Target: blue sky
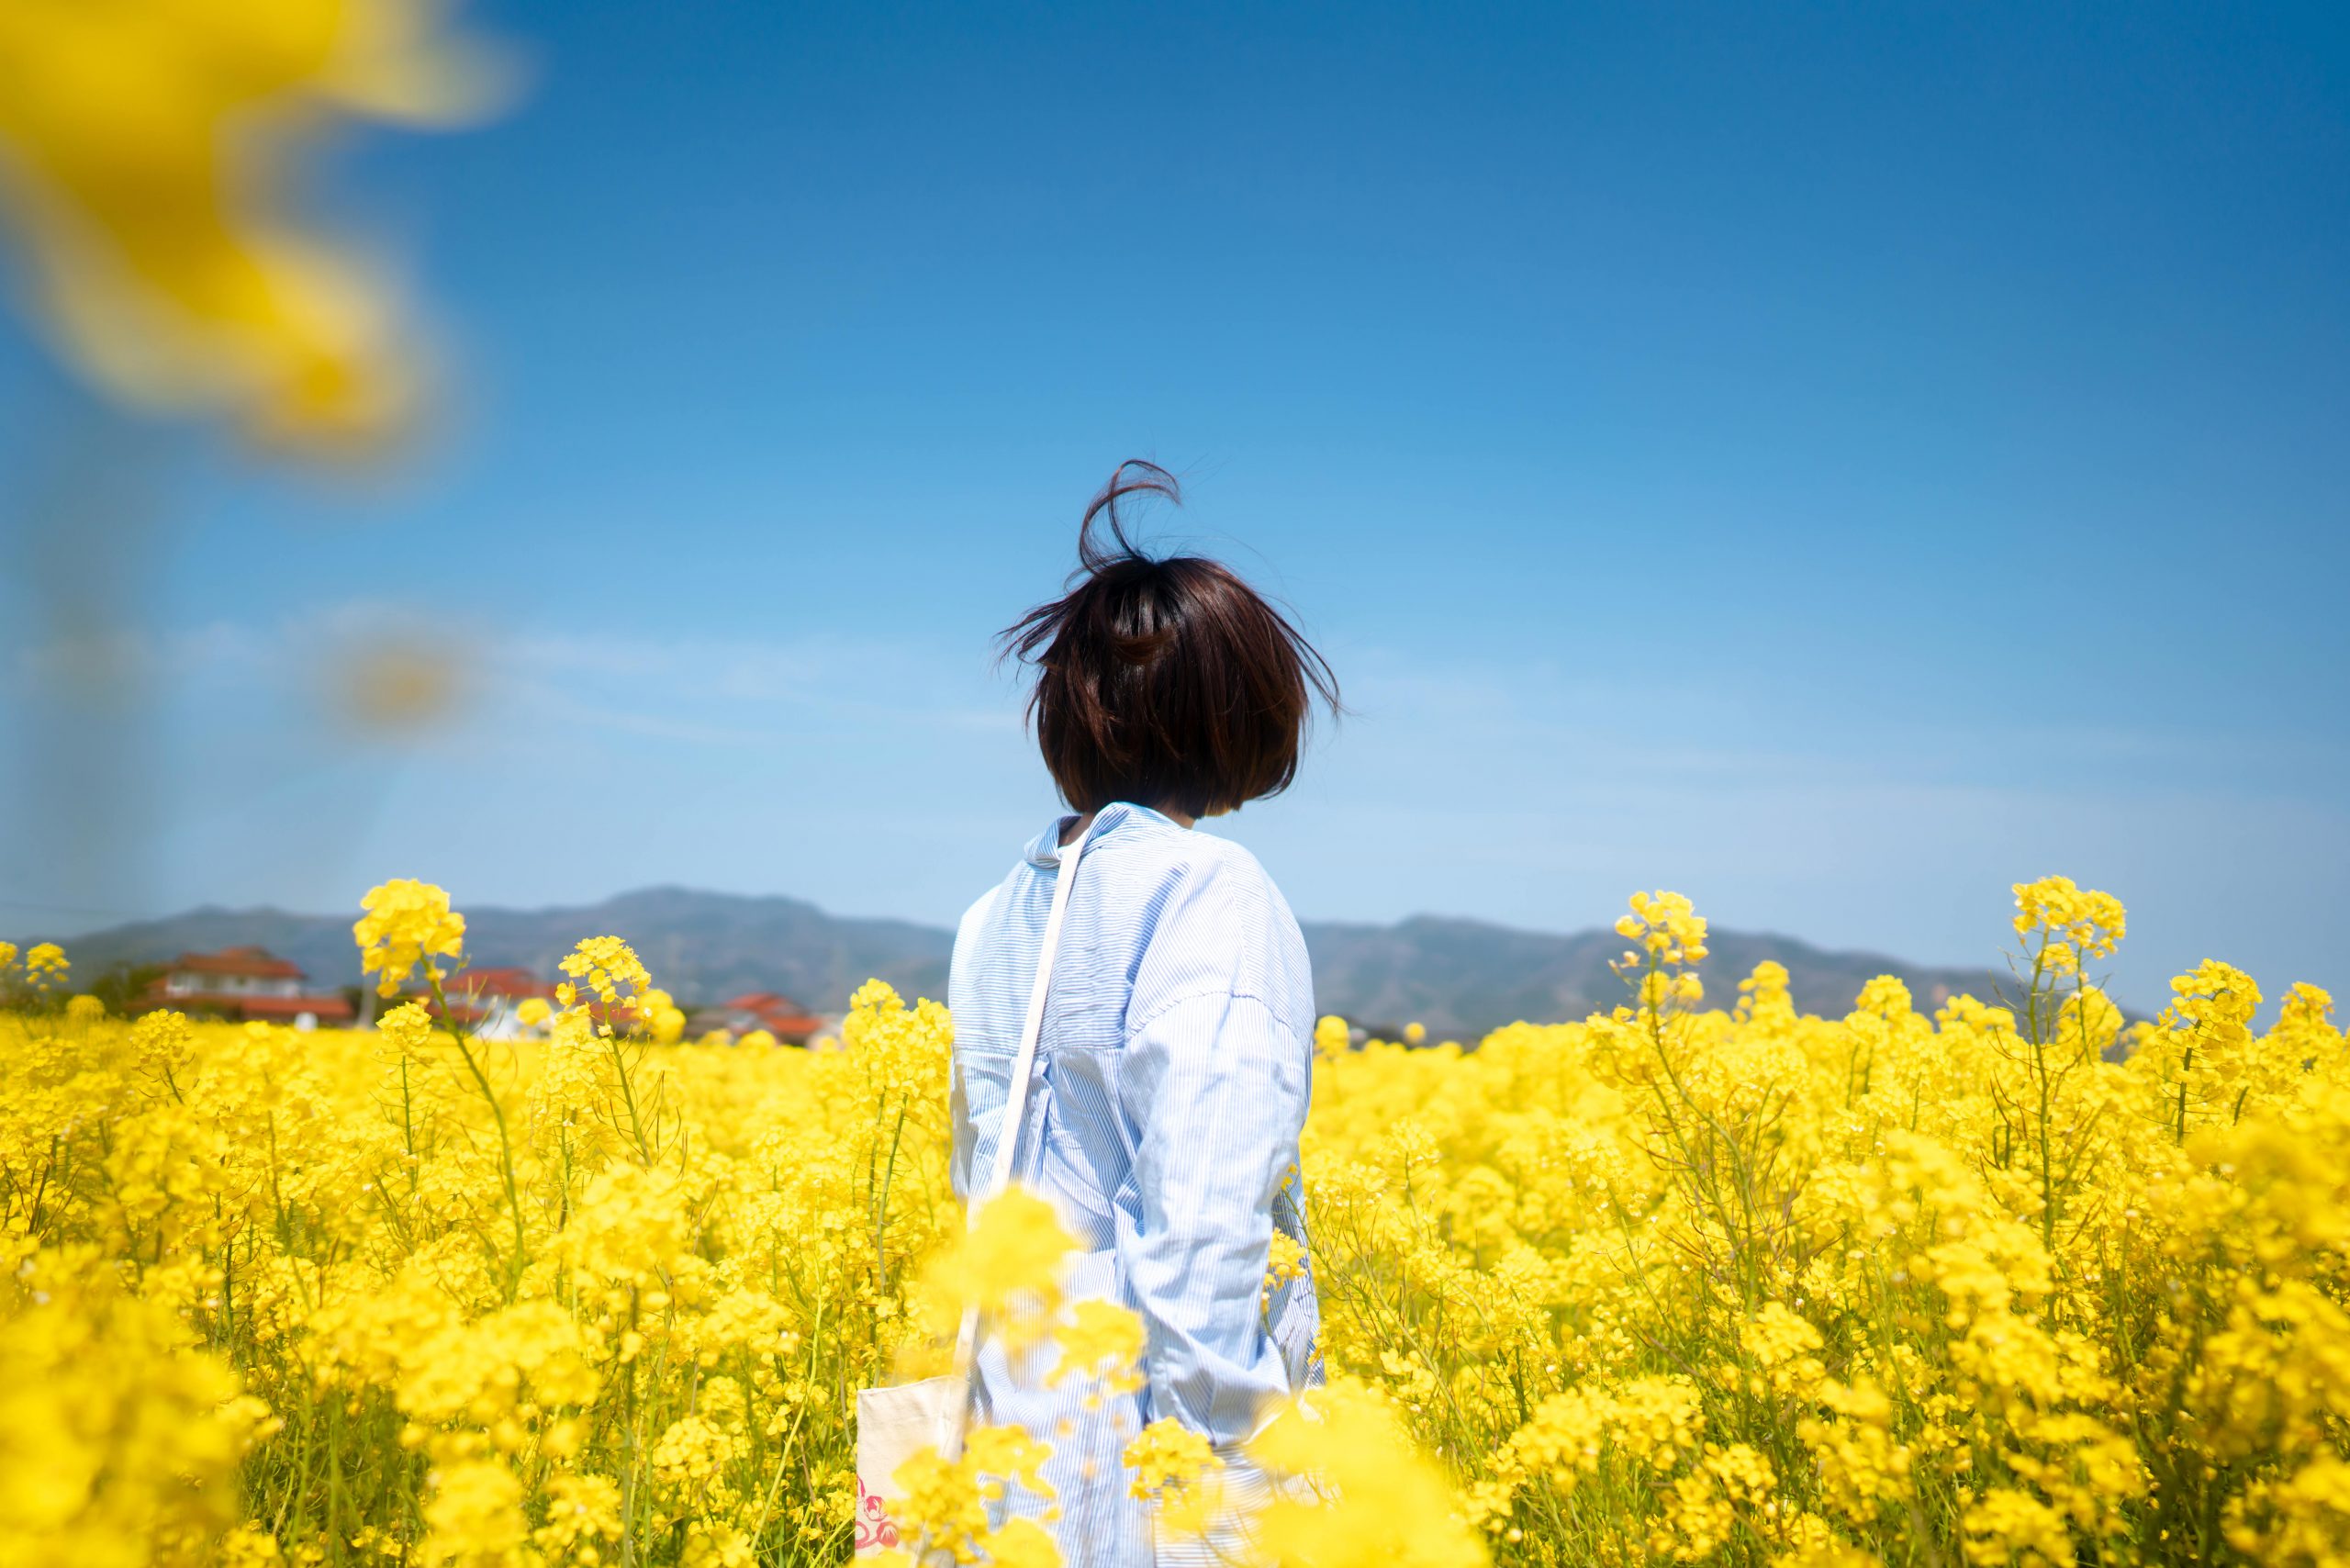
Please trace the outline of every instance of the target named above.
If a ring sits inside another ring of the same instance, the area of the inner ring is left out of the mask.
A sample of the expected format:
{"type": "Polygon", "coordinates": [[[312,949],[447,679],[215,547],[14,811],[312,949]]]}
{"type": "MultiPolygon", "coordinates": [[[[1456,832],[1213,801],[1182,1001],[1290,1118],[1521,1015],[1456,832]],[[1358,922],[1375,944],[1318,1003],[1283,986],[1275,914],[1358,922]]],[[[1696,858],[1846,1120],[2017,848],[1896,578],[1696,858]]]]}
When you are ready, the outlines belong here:
{"type": "MultiPolygon", "coordinates": [[[[567,4],[469,9],[531,62],[531,89],[502,121],[459,135],[361,139],[324,171],[328,205],[403,263],[446,348],[451,400],[442,436],[408,473],[359,487],[273,475],[183,432],[140,442],[128,531],[43,543],[19,508],[0,608],[3,930],[62,929],[207,901],[337,910],[387,874],[430,876],[474,904],[578,901],[655,881],[806,896],[833,910],[948,921],[1053,809],[990,636],[1059,583],[1084,499],[1123,456],[1156,457],[1191,490],[1153,536],[1221,554],[1291,605],[1338,668],[1353,714],[1320,736],[1298,788],[1217,826],[1256,847],[1303,915],[1385,920],[1425,910],[1564,930],[1609,921],[1633,887],[1677,887],[1719,922],[1942,962],[1992,958],[2016,879],[2058,870],[2121,894],[2132,912],[2116,986],[2142,1006],[2202,956],[2350,993],[2350,17],[2333,7],[839,7],[567,4]],[[420,741],[355,738],[321,717],[315,669],[382,625],[423,628],[465,652],[469,701],[420,741]],[[84,581],[123,625],[129,694],[95,717],[58,697],[59,582],[84,581]]],[[[0,326],[0,472],[53,465],[75,398],[12,321],[0,326]]]]}

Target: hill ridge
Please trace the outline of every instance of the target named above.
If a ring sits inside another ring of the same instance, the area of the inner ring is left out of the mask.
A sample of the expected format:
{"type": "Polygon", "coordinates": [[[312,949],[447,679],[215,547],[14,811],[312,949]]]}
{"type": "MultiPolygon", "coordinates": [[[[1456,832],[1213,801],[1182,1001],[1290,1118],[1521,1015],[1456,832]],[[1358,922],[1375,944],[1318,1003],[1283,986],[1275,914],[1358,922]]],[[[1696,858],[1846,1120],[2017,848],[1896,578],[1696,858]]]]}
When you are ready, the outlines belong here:
{"type": "MultiPolygon", "coordinates": [[[[661,984],[692,1005],[758,990],[778,990],[821,1012],[838,1011],[856,986],[877,975],[908,996],[945,997],[952,930],[896,917],[835,915],[790,894],[716,892],[664,883],[623,890],[596,902],[468,909],[467,957],[477,966],[520,965],[546,974],[578,938],[610,933],[632,942],[661,984]]],[[[1606,966],[1624,944],[1606,926],[1565,934],[1534,931],[1472,917],[1421,913],[1393,922],[1302,921],[1314,965],[1318,1006],[1378,1027],[1420,1020],[1435,1037],[1472,1038],[1509,1022],[1575,1020],[1623,1000],[1623,988],[1606,966]]],[[[117,965],[162,962],[179,953],[255,944],[292,959],[325,986],[358,983],[351,915],[303,914],[271,906],[204,905],[180,913],[93,931],[64,942],[81,985],[117,965]]],[[[1736,982],[1766,958],[1786,965],[1797,1008],[1834,1017],[1849,1011],[1861,986],[1877,974],[1897,974],[1927,1010],[1963,990],[1991,1001],[2004,978],[1991,970],[1917,965],[1875,953],[1831,949],[1786,935],[1714,928],[1703,973],[1713,1002],[1734,1001],[1736,982]]]]}

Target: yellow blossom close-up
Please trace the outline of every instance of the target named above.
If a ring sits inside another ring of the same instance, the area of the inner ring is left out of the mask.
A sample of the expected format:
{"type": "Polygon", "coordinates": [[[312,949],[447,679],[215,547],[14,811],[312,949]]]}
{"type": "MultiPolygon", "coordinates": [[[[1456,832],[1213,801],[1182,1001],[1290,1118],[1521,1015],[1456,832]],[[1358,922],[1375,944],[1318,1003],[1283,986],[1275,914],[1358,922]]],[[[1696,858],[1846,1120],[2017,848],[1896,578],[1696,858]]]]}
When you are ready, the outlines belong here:
{"type": "Polygon", "coordinates": [[[296,215],[290,169],[340,123],[386,121],[419,127],[475,117],[500,96],[499,72],[478,47],[443,29],[443,7],[428,0],[255,0],[228,6],[199,0],[9,0],[0,6],[0,201],[26,239],[35,317],[72,361],[105,386],[140,404],[169,410],[218,411],[267,441],[333,452],[375,443],[409,415],[417,394],[416,328],[384,273],[296,215]]]}
{"type": "Polygon", "coordinates": [[[369,890],[363,901],[364,915],[353,926],[353,936],[363,952],[363,972],[376,975],[379,994],[392,997],[420,966],[435,982],[447,976],[432,960],[462,958],[464,926],[464,915],[452,912],[448,892],[436,886],[409,879],[395,879],[369,890]]]}

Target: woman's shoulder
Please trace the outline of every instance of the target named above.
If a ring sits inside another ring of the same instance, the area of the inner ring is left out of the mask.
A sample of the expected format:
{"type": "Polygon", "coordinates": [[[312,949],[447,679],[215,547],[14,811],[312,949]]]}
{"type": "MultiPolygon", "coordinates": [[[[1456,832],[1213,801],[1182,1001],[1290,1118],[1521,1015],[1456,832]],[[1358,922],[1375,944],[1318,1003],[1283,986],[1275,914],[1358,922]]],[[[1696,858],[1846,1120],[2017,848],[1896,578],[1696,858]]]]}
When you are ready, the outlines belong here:
{"type": "Polygon", "coordinates": [[[1246,846],[1196,828],[1185,829],[1161,819],[1140,817],[1130,831],[1123,824],[1103,841],[1104,858],[1126,876],[1156,883],[1155,890],[1167,899],[1208,907],[1227,906],[1235,911],[1261,908],[1267,915],[1289,921],[1288,908],[1266,868],[1246,846]]]}
{"type": "Polygon", "coordinates": [[[1286,902],[1257,857],[1243,845],[1194,829],[1186,830],[1170,828],[1129,846],[1138,863],[1120,877],[1119,901],[1134,913],[1133,1006],[1137,1019],[1176,1001],[1203,994],[1248,994],[1260,999],[1278,1015],[1311,1029],[1311,970],[1303,935],[1286,902]]]}

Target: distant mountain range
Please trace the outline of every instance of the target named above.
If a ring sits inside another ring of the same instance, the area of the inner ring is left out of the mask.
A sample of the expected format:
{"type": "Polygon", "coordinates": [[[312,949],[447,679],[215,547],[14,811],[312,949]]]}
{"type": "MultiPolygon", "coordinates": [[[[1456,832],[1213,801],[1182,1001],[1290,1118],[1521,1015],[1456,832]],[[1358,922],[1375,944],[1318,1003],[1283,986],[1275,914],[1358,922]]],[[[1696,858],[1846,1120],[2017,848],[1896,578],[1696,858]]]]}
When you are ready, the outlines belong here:
{"type": "MultiPolygon", "coordinates": [[[[759,990],[779,991],[820,1012],[838,1012],[866,978],[883,978],[905,994],[944,998],[952,932],[909,922],[833,916],[800,900],[655,888],[622,894],[597,904],[539,910],[468,909],[466,950],[475,966],[520,966],[552,977],[556,961],[582,936],[617,934],[635,946],[659,982],[690,1006],[759,990]]],[[[1606,965],[1625,946],[1611,930],[1548,935],[1462,919],[1418,916],[1391,925],[1305,922],[1319,1006],[1381,1030],[1420,1020],[1435,1037],[1472,1038],[1509,1022],[1576,1020],[1622,1001],[1625,991],[1606,965]]],[[[158,964],[181,953],[255,944],[302,965],[316,983],[335,987],[359,980],[351,917],[209,908],[83,935],[65,943],[81,985],[118,965],[158,964]]],[[[1765,958],[1785,964],[1799,1010],[1841,1017],[1868,979],[1888,973],[1902,978],[1924,1010],[1963,991],[1990,1001],[2005,977],[1987,970],[1928,968],[1871,954],[1824,950],[1790,937],[1713,930],[1703,971],[1715,1004],[1734,1002],[1737,981],[1765,958]]]]}
{"type": "MultiPolygon", "coordinates": [[[[1627,1000],[1626,987],[1608,966],[1628,946],[1613,930],[1602,928],[1565,935],[1531,932],[1466,919],[1418,916],[1390,925],[1304,922],[1318,1000],[1324,1007],[1364,1023],[1393,1025],[1416,1018],[1435,1035],[1471,1038],[1513,1021],[1575,1021],[1627,1000]]],[[[1909,987],[1917,1007],[1929,1012],[1962,991],[1992,1002],[2009,977],[1987,970],[1926,967],[1869,953],[1828,950],[1783,935],[1733,932],[1713,926],[1707,935],[1708,956],[1700,967],[1709,1003],[1728,1009],[1737,1002],[1737,983],[1765,959],[1785,965],[1797,1010],[1837,1018],[1851,1011],[1862,986],[1879,975],[1895,974],[1909,987]]]]}

